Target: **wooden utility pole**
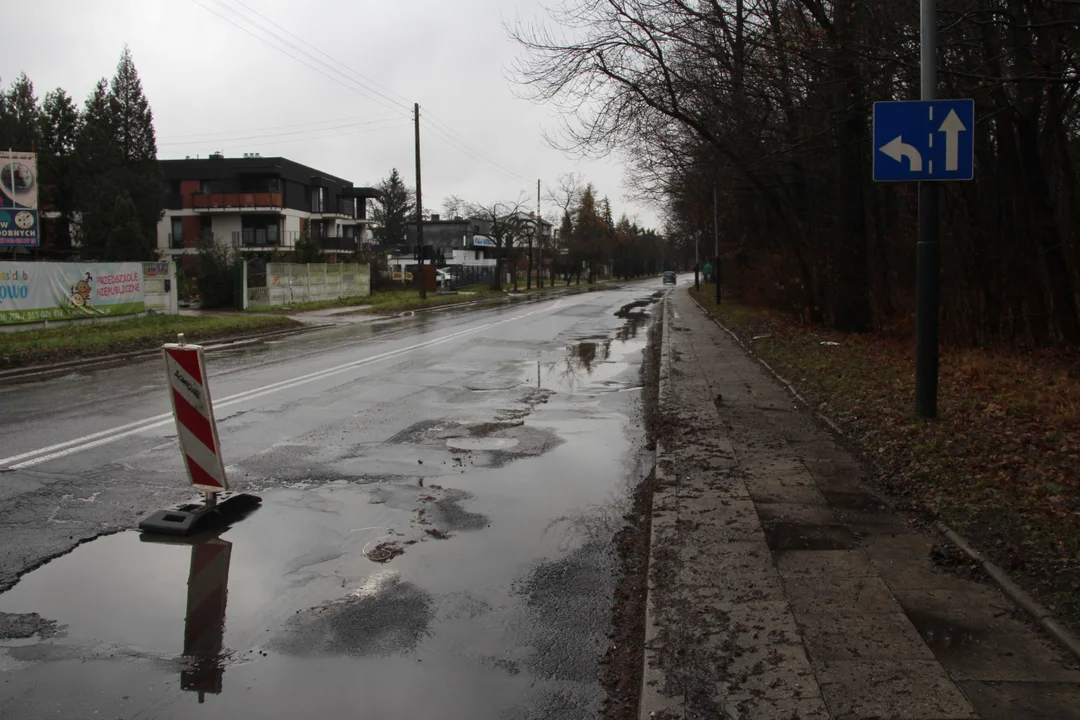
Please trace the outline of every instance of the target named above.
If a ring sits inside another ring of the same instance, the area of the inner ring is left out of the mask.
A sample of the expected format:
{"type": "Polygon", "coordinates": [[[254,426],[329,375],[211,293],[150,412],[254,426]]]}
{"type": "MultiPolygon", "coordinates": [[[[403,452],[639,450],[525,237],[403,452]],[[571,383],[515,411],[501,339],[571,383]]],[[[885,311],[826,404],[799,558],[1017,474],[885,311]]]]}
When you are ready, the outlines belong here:
{"type": "Polygon", "coordinates": [[[542,289],[544,285],[543,279],[544,267],[544,247],[542,239],[541,195],[541,179],[537,180],[537,224],[538,230],[539,266],[537,272],[537,287],[542,289]]]}
{"type": "Polygon", "coordinates": [[[718,232],[718,213],[717,190],[716,185],[714,180],[712,191],[713,191],[713,223],[714,245],[714,270],[713,270],[715,286],[715,304],[720,306],[722,286],[720,267],[719,237],[718,232]]]}
{"type": "Polygon", "coordinates": [[[418,103],[414,103],[415,153],[416,185],[416,210],[417,232],[419,294],[421,299],[426,299],[426,286],[424,274],[424,256],[422,191],[421,180],[421,157],[420,134],[420,112],[418,103]]]}

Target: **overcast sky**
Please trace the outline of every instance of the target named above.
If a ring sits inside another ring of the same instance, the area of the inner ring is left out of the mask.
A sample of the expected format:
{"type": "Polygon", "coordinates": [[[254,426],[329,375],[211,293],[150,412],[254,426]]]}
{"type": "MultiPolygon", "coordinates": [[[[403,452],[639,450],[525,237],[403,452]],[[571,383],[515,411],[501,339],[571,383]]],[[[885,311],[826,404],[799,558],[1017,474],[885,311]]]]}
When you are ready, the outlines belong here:
{"type": "Polygon", "coordinates": [[[511,201],[526,193],[535,204],[536,179],[550,187],[563,172],[580,172],[611,200],[616,216],[624,212],[645,226],[657,225],[653,208],[631,205],[623,196],[623,168],[618,158],[580,162],[544,145],[542,130],[556,126],[551,109],[517,98],[505,75],[519,49],[506,35],[502,21],[541,16],[538,0],[37,0],[4,4],[4,40],[0,44],[0,79],[6,87],[20,72],[27,72],[39,96],[60,85],[81,105],[98,77],[111,77],[124,44],[128,43],[154,114],[160,158],[204,156],[219,149],[231,157],[247,152],[284,156],[362,185],[374,184],[396,166],[411,185],[415,180],[411,102],[420,102],[422,117],[433,119],[422,126],[424,205],[439,213],[443,198],[453,193],[473,202],[511,201]],[[275,39],[233,13],[244,15],[284,39],[275,39]],[[320,53],[326,53],[363,77],[358,77],[320,53]]]}

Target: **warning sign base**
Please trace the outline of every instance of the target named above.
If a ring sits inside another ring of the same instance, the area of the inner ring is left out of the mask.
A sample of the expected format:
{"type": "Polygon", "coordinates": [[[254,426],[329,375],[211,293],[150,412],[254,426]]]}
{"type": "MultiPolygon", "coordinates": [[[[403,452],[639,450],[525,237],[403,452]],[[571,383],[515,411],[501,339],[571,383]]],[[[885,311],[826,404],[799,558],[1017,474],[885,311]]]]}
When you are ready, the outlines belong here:
{"type": "Polygon", "coordinates": [[[224,492],[216,494],[216,502],[209,504],[202,500],[183,503],[158,511],[141,521],[138,526],[140,530],[147,533],[180,536],[188,535],[229,524],[241,518],[261,503],[261,498],[245,493],[224,492]]]}

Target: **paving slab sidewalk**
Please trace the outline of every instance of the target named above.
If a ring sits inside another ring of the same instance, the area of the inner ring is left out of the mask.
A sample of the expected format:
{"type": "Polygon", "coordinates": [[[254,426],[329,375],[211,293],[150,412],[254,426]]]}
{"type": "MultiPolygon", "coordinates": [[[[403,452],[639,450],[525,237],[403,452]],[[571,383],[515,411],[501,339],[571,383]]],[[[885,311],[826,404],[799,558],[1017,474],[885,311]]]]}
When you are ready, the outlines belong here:
{"type": "Polygon", "coordinates": [[[645,666],[640,713],[641,718],[735,718],[751,720],[883,719],[908,720],[1040,720],[1080,718],[1080,667],[989,582],[938,568],[930,558],[937,538],[919,533],[862,485],[864,467],[778,383],[679,289],[666,301],[661,377],[661,426],[653,508],[645,666]]]}

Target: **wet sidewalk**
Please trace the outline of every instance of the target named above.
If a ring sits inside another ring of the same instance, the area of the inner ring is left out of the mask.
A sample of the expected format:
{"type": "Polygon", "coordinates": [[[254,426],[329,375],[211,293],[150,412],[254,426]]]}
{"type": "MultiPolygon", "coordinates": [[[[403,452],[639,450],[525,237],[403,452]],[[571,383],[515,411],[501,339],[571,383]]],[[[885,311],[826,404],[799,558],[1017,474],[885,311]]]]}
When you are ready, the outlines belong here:
{"type": "Polygon", "coordinates": [[[957,720],[970,717],[988,720],[1080,718],[1080,671],[1076,660],[1039,632],[1022,611],[976,571],[943,565],[940,538],[921,534],[861,484],[865,469],[782,388],[679,288],[666,305],[661,377],[661,426],[653,510],[642,718],[838,719],[957,720]]]}

